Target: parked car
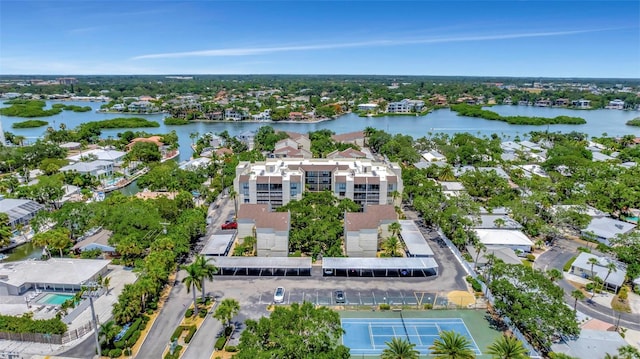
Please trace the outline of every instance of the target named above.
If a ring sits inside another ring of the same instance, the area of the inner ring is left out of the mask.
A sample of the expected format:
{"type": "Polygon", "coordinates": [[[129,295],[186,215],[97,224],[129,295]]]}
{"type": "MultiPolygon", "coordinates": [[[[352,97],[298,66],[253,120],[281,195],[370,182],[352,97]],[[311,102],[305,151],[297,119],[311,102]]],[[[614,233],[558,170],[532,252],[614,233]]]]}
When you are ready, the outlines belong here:
{"type": "Polygon", "coordinates": [[[237,229],[237,222],[233,221],[227,221],[226,223],[222,224],[221,229],[224,230],[237,229]]]}
{"type": "Polygon", "coordinates": [[[280,303],[284,302],[284,298],[285,290],[283,287],[277,287],[274,293],[274,302],[276,303],[280,303]]]}
{"type": "Polygon", "coordinates": [[[341,303],[345,303],[346,301],[344,291],[340,290],[336,290],[334,294],[335,296],[335,302],[339,304],[341,303]]]}

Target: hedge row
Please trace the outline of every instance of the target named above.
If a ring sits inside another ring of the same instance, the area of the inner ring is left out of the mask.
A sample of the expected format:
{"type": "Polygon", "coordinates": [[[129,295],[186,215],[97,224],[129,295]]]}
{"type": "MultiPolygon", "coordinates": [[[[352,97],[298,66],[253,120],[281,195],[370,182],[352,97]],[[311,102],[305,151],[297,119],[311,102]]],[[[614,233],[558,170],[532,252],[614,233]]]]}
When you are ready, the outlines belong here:
{"type": "Polygon", "coordinates": [[[194,325],[192,325],[188,327],[188,332],[184,339],[185,343],[189,344],[196,331],[197,331],[197,327],[194,325]]]}
{"type": "Polygon", "coordinates": [[[44,320],[35,320],[28,316],[16,317],[12,316],[0,315],[0,332],[19,333],[64,334],[67,330],[67,325],[59,319],[55,318],[44,320]]]}
{"type": "Polygon", "coordinates": [[[164,359],[179,359],[180,357],[181,352],[183,348],[182,346],[178,345],[177,345],[174,351],[173,356],[169,351],[164,357],[164,359]]]}

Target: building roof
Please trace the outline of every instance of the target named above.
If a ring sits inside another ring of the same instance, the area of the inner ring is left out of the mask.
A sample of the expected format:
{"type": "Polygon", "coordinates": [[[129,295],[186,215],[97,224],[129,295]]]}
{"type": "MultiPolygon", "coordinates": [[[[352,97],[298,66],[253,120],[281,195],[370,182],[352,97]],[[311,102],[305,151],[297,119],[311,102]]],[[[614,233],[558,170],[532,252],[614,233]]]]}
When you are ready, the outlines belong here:
{"type": "Polygon", "coordinates": [[[115,150],[95,149],[85,151],[73,156],[69,156],[68,159],[72,161],[78,162],[82,160],[83,158],[87,158],[92,155],[96,156],[98,160],[102,160],[109,161],[113,162],[119,160],[127,154],[124,152],[115,150]]]}
{"type": "Polygon", "coordinates": [[[371,269],[386,270],[384,269],[396,270],[400,270],[404,269],[408,270],[415,269],[419,270],[430,269],[437,269],[439,264],[432,258],[421,257],[381,258],[366,258],[324,257],[322,260],[322,267],[329,269],[339,269],[348,270],[352,269],[357,270],[363,269],[367,270],[371,269]]]}
{"type": "Polygon", "coordinates": [[[558,352],[566,354],[572,357],[581,358],[604,358],[607,354],[617,354],[618,347],[626,346],[627,342],[622,338],[618,332],[614,332],[594,330],[582,329],[579,336],[575,339],[564,339],[559,343],[552,344],[551,348],[553,352],[558,352]]]}
{"type": "MultiPolygon", "coordinates": [[[[522,264],[521,259],[515,254],[514,250],[508,247],[492,247],[486,251],[482,252],[478,258],[478,265],[488,264],[489,260],[487,256],[491,254],[495,256],[496,258],[501,260],[507,264],[522,264]]],[[[468,245],[466,247],[467,251],[474,261],[475,261],[477,254],[475,247],[468,245]]]]}
{"type": "Polygon", "coordinates": [[[482,243],[488,246],[490,245],[495,246],[533,246],[533,242],[522,232],[518,230],[492,229],[473,229],[482,243]]]}
{"type": "Polygon", "coordinates": [[[238,209],[237,220],[239,222],[253,221],[257,229],[258,228],[270,228],[276,231],[288,231],[290,227],[290,212],[270,212],[268,204],[241,204],[238,209]]]}
{"type": "Polygon", "coordinates": [[[393,205],[367,205],[362,212],[346,212],[344,222],[346,232],[347,231],[358,231],[366,229],[378,229],[379,226],[385,223],[390,223],[397,220],[397,214],[393,205]]]}
{"type": "Polygon", "coordinates": [[[311,269],[312,265],[312,257],[239,257],[241,256],[227,257],[221,257],[213,258],[211,262],[219,268],[230,268],[269,269],[273,268],[294,269],[311,269]]]}
{"type": "Polygon", "coordinates": [[[107,230],[105,229],[101,229],[95,233],[85,238],[76,243],[73,247],[74,250],[83,248],[90,244],[97,244],[105,246],[113,247],[108,242],[112,235],[112,231],[107,230]]]}
{"type": "Polygon", "coordinates": [[[572,267],[579,268],[591,272],[591,264],[588,262],[590,258],[594,258],[599,262],[593,266],[593,272],[600,278],[604,280],[610,270],[606,267],[610,263],[615,263],[617,270],[612,272],[608,276],[607,283],[620,287],[624,282],[626,274],[626,266],[621,262],[605,257],[601,257],[588,253],[582,252],[575,260],[572,265],[572,267]]]}
{"type": "Polygon", "coordinates": [[[10,223],[14,222],[24,217],[39,211],[45,207],[37,202],[31,200],[21,199],[12,199],[2,198],[0,201],[0,212],[8,215],[10,223]]]}
{"type": "Polygon", "coordinates": [[[332,139],[337,142],[346,142],[358,140],[364,140],[365,136],[364,132],[362,131],[354,131],[356,132],[352,132],[341,134],[336,134],[331,136],[332,139]]]}
{"type": "Polygon", "coordinates": [[[519,229],[523,226],[510,217],[504,214],[482,214],[478,216],[468,216],[475,223],[471,226],[474,228],[481,229],[519,229]],[[495,221],[501,219],[504,223],[500,226],[497,225],[495,221]]]}
{"type": "Polygon", "coordinates": [[[606,217],[597,217],[592,219],[587,228],[582,231],[585,232],[591,232],[600,238],[609,239],[614,237],[619,234],[624,234],[629,232],[635,228],[635,225],[627,222],[616,220],[612,218],[606,217]]]}
{"type": "Polygon", "coordinates": [[[46,261],[29,260],[17,262],[12,262],[0,264],[0,282],[6,283],[15,287],[19,287],[27,283],[40,283],[57,284],[80,285],[91,279],[99,272],[111,262],[107,260],[89,259],[53,258],[46,261]]]}
{"type": "Polygon", "coordinates": [[[101,160],[97,160],[89,162],[78,162],[68,165],[64,166],[59,170],[62,172],[72,171],[76,171],[80,173],[87,173],[95,171],[102,172],[97,174],[104,174],[107,172],[101,169],[108,166],[112,166],[113,162],[101,160]]]}
{"type": "Polygon", "coordinates": [[[201,251],[200,254],[212,256],[222,256],[226,255],[235,237],[235,233],[213,233],[210,237],[206,244],[201,251]]]}
{"type": "Polygon", "coordinates": [[[464,191],[466,190],[464,186],[461,182],[452,182],[442,181],[438,183],[443,187],[441,188],[445,191],[464,191]]]}
{"type": "Polygon", "coordinates": [[[591,217],[606,217],[608,214],[595,208],[587,205],[555,205],[551,207],[550,212],[553,214],[555,214],[557,210],[566,211],[574,211],[583,214],[585,214],[591,217]]]}
{"type": "Polygon", "coordinates": [[[592,160],[595,161],[607,161],[614,160],[614,158],[600,152],[594,152],[596,151],[592,152],[592,160]]]}
{"type": "Polygon", "coordinates": [[[68,142],[66,143],[60,144],[59,147],[67,149],[75,149],[80,147],[81,145],[81,143],[75,142],[68,142]]]}
{"type": "Polygon", "coordinates": [[[142,191],[135,194],[136,198],[143,199],[155,199],[161,197],[165,197],[173,200],[177,196],[178,192],[162,192],[150,191],[146,189],[142,191]]]}
{"type": "Polygon", "coordinates": [[[353,148],[349,148],[343,151],[336,150],[326,155],[326,158],[365,158],[367,157],[365,153],[354,149],[353,148]]]}
{"type": "Polygon", "coordinates": [[[160,140],[163,139],[159,136],[152,136],[145,138],[146,137],[141,137],[132,139],[130,143],[126,146],[128,148],[126,149],[130,149],[137,143],[142,142],[153,143],[157,145],[159,147],[163,146],[165,144],[160,140]]]}
{"type": "Polygon", "coordinates": [[[404,242],[410,256],[415,257],[417,256],[422,257],[430,257],[434,255],[433,251],[416,224],[414,220],[398,220],[401,226],[401,230],[400,234],[404,242]]]}

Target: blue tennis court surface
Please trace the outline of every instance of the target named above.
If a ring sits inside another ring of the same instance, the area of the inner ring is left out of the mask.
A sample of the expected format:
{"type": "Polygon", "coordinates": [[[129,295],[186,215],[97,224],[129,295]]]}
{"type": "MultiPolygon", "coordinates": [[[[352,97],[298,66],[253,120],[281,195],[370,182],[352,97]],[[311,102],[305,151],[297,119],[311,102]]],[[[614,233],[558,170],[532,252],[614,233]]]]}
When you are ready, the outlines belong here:
{"type": "Polygon", "coordinates": [[[342,318],[342,326],[345,331],[343,338],[343,344],[350,348],[351,355],[379,355],[387,347],[385,343],[390,341],[394,336],[409,340],[421,354],[429,354],[429,348],[439,336],[440,331],[454,331],[465,336],[470,339],[473,349],[478,356],[482,354],[474,339],[471,335],[463,320],[459,318],[444,319],[424,318],[382,318],[342,318]]]}

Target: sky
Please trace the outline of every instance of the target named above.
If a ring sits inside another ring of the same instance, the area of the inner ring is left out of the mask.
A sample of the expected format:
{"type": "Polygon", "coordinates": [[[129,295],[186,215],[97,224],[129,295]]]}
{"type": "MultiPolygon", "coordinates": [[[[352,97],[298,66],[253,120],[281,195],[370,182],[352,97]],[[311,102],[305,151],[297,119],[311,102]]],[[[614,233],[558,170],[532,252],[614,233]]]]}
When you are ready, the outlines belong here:
{"type": "Polygon", "coordinates": [[[572,0],[538,1],[435,1],[204,1],[117,1],[64,1],[0,0],[0,75],[25,74],[29,75],[172,74],[326,74],[549,77],[640,78],[640,0],[606,1],[572,0]]]}

